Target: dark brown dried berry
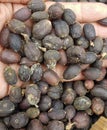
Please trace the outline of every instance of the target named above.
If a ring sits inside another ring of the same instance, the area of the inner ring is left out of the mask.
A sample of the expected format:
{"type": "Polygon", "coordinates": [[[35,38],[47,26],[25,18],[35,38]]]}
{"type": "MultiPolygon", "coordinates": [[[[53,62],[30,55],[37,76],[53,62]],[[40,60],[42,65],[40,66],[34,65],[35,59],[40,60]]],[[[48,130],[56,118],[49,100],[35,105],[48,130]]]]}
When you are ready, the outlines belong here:
{"type": "Polygon", "coordinates": [[[103,64],[103,59],[97,59],[92,65],[93,67],[101,69],[103,64]]]}
{"type": "Polygon", "coordinates": [[[64,119],[64,118],[66,114],[66,112],[62,109],[51,109],[48,111],[48,115],[50,119],[56,120],[60,120],[64,119]]]}
{"type": "Polygon", "coordinates": [[[60,58],[60,53],[58,51],[54,50],[49,50],[45,52],[44,55],[44,60],[47,66],[47,67],[51,69],[51,68],[55,68],[56,65],[60,58]]]}
{"type": "Polygon", "coordinates": [[[25,112],[19,112],[17,113],[12,115],[10,119],[10,123],[13,128],[21,128],[26,126],[29,120],[25,112]]]}
{"type": "Polygon", "coordinates": [[[79,65],[71,65],[67,67],[67,70],[66,68],[63,74],[64,79],[67,79],[68,80],[73,78],[77,76],[81,71],[81,69],[79,65]]]}
{"type": "Polygon", "coordinates": [[[77,128],[85,128],[89,126],[90,124],[90,118],[87,113],[83,112],[77,112],[77,113],[73,120],[74,121],[77,128]]]}
{"type": "MultiPolygon", "coordinates": [[[[4,124],[8,127],[12,126],[10,124],[10,116],[6,116],[8,117],[4,117],[3,120],[4,124]]],[[[2,130],[2,129],[1,128],[1,130],[2,130]]],[[[7,130],[7,129],[6,128],[6,130],[7,130]]]]}
{"type": "Polygon", "coordinates": [[[58,75],[57,74],[57,73],[50,69],[48,69],[44,71],[43,78],[48,84],[53,85],[58,85],[58,84],[60,80],[58,75]]]}
{"type": "Polygon", "coordinates": [[[75,116],[76,112],[75,108],[73,108],[75,107],[71,105],[67,105],[65,108],[66,116],[66,120],[67,118],[70,124],[72,118],[75,116]]]}
{"type": "Polygon", "coordinates": [[[15,108],[15,105],[8,99],[4,99],[0,101],[0,117],[4,117],[9,115],[14,112],[15,108]]]}
{"type": "Polygon", "coordinates": [[[41,92],[41,94],[47,94],[49,86],[47,82],[41,81],[40,81],[37,83],[41,92]]]}
{"type": "Polygon", "coordinates": [[[107,26],[107,18],[106,18],[99,20],[98,23],[104,26],[107,26]]]}
{"type": "Polygon", "coordinates": [[[93,41],[93,45],[91,46],[90,44],[89,50],[95,52],[97,54],[98,54],[102,51],[103,45],[103,39],[102,38],[97,36],[93,41]]]}
{"type": "Polygon", "coordinates": [[[51,120],[48,124],[48,129],[51,130],[64,130],[64,125],[62,121],[54,120],[52,122],[51,120]]]}
{"type": "Polygon", "coordinates": [[[50,33],[52,29],[52,25],[50,21],[48,20],[41,20],[41,21],[35,24],[34,24],[32,32],[33,33],[33,37],[39,39],[43,39],[46,35],[50,33]]]}
{"type": "Polygon", "coordinates": [[[25,110],[29,108],[30,107],[30,103],[28,102],[27,98],[24,98],[20,104],[19,103],[19,108],[23,110],[25,110]]]}
{"type": "Polygon", "coordinates": [[[83,28],[84,34],[85,36],[89,41],[95,39],[96,35],[95,29],[93,25],[88,23],[84,25],[83,28]]]}
{"type": "Polygon", "coordinates": [[[55,20],[56,19],[60,19],[62,17],[64,10],[63,6],[61,5],[63,4],[58,3],[54,3],[56,4],[53,4],[49,7],[48,12],[50,19],[55,20]]]}
{"type": "Polygon", "coordinates": [[[8,129],[4,123],[0,121],[0,130],[8,130],[8,129]]]}
{"type": "Polygon", "coordinates": [[[97,97],[96,97],[92,99],[92,104],[91,108],[93,112],[97,115],[101,115],[104,111],[104,106],[105,108],[104,101],[103,100],[97,97]]]}
{"type": "Polygon", "coordinates": [[[39,116],[39,120],[44,124],[48,124],[49,120],[50,120],[48,116],[47,112],[41,112],[39,116]]]}
{"type": "Polygon", "coordinates": [[[20,60],[20,55],[17,53],[9,49],[5,49],[1,52],[0,57],[1,61],[7,64],[9,64],[18,63],[20,60]]]}
{"type": "Polygon", "coordinates": [[[87,48],[89,47],[89,41],[83,36],[79,37],[81,38],[76,39],[76,45],[81,46],[86,49],[87,48]]]}
{"type": "Polygon", "coordinates": [[[91,101],[88,97],[84,96],[80,96],[82,97],[77,97],[74,101],[74,107],[78,110],[87,110],[91,105],[91,101]]]}
{"type": "Polygon", "coordinates": [[[26,114],[30,119],[32,119],[38,117],[40,113],[40,110],[38,108],[34,107],[31,107],[27,109],[26,114]]]}
{"type": "Polygon", "coordinates": [[[46,95],[44,96],[42,96],[42,97],[39,104],[39,108],[41,111],[45,111],[49,110],[49,109],[51,106],[52,101],[50,97],[46,95]]]}
{"type": "Polygon", "coordinates": [[[24,7],[20,9],[14,13],[13,18],[17,19],[24,22],[25,21],[29,19],[31,15],[31,13],[30,9],[26,8],[28,7],[24,7]]]}
{"type": "Polygon", "coordinates": [[[80,24],[81,23],[77,23],[73,24],[70,28],[70,35],[74,38],[79,38],[82,34],[82,28],[80,24]]]}
{"type": "Polygon", "coordinates": [[[22,96],[23,98],[22,93],[22,91],[20,87],[12,87],[10,90],[9,95],[9,99],[14,103],[20,103],[22,100],[22,96]]]}
{"type": "Polygon", "coordinates": [[[6,27],[4,27],[0,33],[0,45],[4,47],[8,47],[9,46],[8,39],[10,33],[8,28],[6,27]]]}
{"type": "Polygon", "coordinates": [[[89,90],[93,88],[94,86],[94,81],[92,80],[85,80],[84,83],[85,88],[89,90]]]}
{"type": "Polygon", "coordinates": [[[83,82],[81,81],[75,81],[73,85],[75,91],[79,96],[83,96],[86,95],[87,91],[87,90],[84,86],[83,82]]]}
{"type": "Polygon", "coordinates": [[[31,17],[32,20],[36,22],[40,21],[44,19],[48,19],[49,18],[49,14],[47,12],[43,11],[36,11],[38,12],[34,12],[31,17]]]}
{"type": "Polygon", "coordinates": [[[22,65],[19,67],[18,74],[19,78],[23,81],[25,81],[23,82],[29,81],[30,78],[32,73],[31,74],[31,70],[28,66],[24,65],[22,65]]]}
{"type": "Polygon", "coordinates": [[[56,86],[51,86],[48,90],[48,96],[52,98],[53,99],[59,99],[61,96],[63,91],[63,87],[61,83],[60,83],[56,86]]]}
{"type": "Polygon", "coordinates": [[[34,119],[30,121],[28,125],[26,130],[44,130],[43,127],[42,123],[37,119],[34,119]]]}
{"type": "Polygon", "coordinates": [[[31,68],[32,74],[31,79],[34,83],[41,80],[43,72],[42,66],[38,63],[31,66],[31,68]]]}
{"type": "Polygon", "coordinates": [[[35,105],[36,106],[40,100],[41,92],[39,89],[40,88],[36,85],[38,84],[31,84],[27,86],[25,92],[25,96],[30,104],[33,105],[35,105]]]}
{"type": "Polygon", "coordinates": [[[51,35],[46,35],[48,36],[44,37],[43,42],[43,46],[48,49],[56,50],[60,50],[62,47],[62,41],[59,37],[55,36],[54,37],[51,33],[51,35]]]}
{"type": "Polygon", "coordinates": [[[107,89],[106,89],[102,87],[94,87],[90,92],[92,93],[90,94],[96,97],[98,97],[104,100],[107,100],[107,89]]]}
{"type": "Polygon", "coordinates": [[[63,19],[69,24],[67,25],[71,25],[75,23],[76,21],[76,16],[74,12],[70,9],[66,9],[64,10],[63,19]]]}
{"type": "Polygon", "coordinates": [[[62,101],[65,105],[68,104],[72,104],[76,96],[76,92],[71,88],[67,88],[63,93],[62,97],[62,101]]]}
{"type": "Polygon", "coordinates": [[[33,65],[35,62],[31,61],[26,57],[22,57],[24,58],[21,58],[20,65],[25,65],[29,67],[33,65]]]}
{"type": "Polygon", "coordinates": [[[65,65],[67,64],[67,58],[66,53],[63,49],[59,51],[60,55],[60,59],[59,59],[58,63],[64,66],[65,65]]]}
{"type": "Polygon", "coordinates": [[[93,80],[95,80],[99,78],[101,73],[101,70],[97,68],[91,67],[89,68],[87,68],[87,69],[83,71],[83,75],[84,75],[86,79],[93,80]]]}
{"type": "Polygon", "coordinates": [[[52,108],[55,109],[63,109],[64,105],[61,100],[53,100],[52,103],[52,108]]]}
{"type": "Polygon", "coordinates": [[[45,2],[44,4],[43,0],[30,0],[28,3],[28,8],[30,8],[33,12],[40,11],[44,11],[46,7],[45,2]]]}
{"type": "Polygon", "coordinates": [[[63,43],[62,44],[62,48],[65,49],[65,50],[74,45],[74,42],[72,37],[71,36],[67,36],[67,37],[62,39],[63,43]]]}
{"type": "Polygon", "coordinates": [[[22,34],[20,33],[25,33],[26,31],[26,27],[24,23],[24,22],[21,21],[16,19],[12,19],[8,24],[8,26],[11,32],[12,31],[13,33],[22,34]]]}
{"type": "Polygon", "coordinates": [[[57,20],[53,22],[53,24],[55,31],[56,35],[62,38],[64,38],[68,36],[69,34],[69,27],[67,23],[65,21],[61,20],[57,20]]]}
{"type": "Polygon", "coordinates": [[[8,84],[12,85],[17,83],[17,76],[15,70],[10,67],[6,67],[4,70],[4,76],[5,80],[8,84]]]}

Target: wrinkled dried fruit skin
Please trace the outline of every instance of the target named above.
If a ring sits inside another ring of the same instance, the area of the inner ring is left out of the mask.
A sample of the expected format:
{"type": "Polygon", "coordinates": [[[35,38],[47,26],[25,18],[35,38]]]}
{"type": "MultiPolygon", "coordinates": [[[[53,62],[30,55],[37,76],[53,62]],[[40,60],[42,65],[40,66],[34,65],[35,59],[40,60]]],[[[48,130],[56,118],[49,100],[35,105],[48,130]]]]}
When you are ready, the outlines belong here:
{"type": "Polygon", "coordinates": [[[22,98],[24,99],[20,102],[19,107],[21,110],[25,110],[29,108],[31,106],[27,99],[28,98],[22,98]]]}
{"type": "Polygon", "coordinates": [[[67,113],[63,110],[59,109],[51,109],[53,110],[49,110],[48,113],[49,118],[55,120],[60,120],[64,119],[64,118],[66,114],[67,113]]]}
{"type": "Polygon", "coordinates": [[[63,109],[64,105],[61,100],[53,100],[52,103],[52,108],[55,109],[63,109]]]}
{"type": "Polygon", "coordinates": [[[42,97],[39,103],[39,107],[41,111],[45,111],[49,110],[49,109],[51,106],[52,101],[50,97],[46,95],[47,96],[42,96],[42,97]]]}
{"type": "Polygon", "coordinates": [[[105,102],[101,99],[97,97],[96,97],[92,99],[92,107],[91,105],[92,111],[97,115],[101,115],[104,111],[104,106],[105,108],[104,103],[105,102]]]}
{"type": "Polygon", "coordinates": [[[79,65],[72,65],[68,66],[67,70],[66,68],[63,74],[64,79],[67,79],[68,80],[73,78],[77,76],[81,71],[81,69],[79,65]]]}
{"type": "Polygon", "coordinates": [[[59,83],[59,84],[55,86],[51,86],[48,90],[48,93],[47,93],[49,97],[51,97],[53,99],[59,99],[60,98],[63,91],[63,87],[61,83],[59,83]]]}
{"type": "Polygon", "coordinates": [[[91,24],[85,24],[83,27],[84,34],[86,38],[90,41],[94,39],[95,39],[96,35],[95,29],[93,25],[91,24]]]}
{"type": "Polygon", "coordinates": [[[10,90],[9,95],[9,99],[14,103],[20,103],[22,100],[22,96],[23,98],[22,93],[22,91],[20,87],[12,87],[10,90]]]}
{"type": "Polygon", "coordinates": [[[24,7],[20,9],[14,13],[13,18],[17,19],[24,22],[25,21],[29,19],[31,15],[31,10],[26,7],[24,7]]]}
{"type": "Polygon", "coordinates": [[[8,47],[9,46],[8,39],[10,32],[8,28],[9,27],[4,27],[0,33],[0,45],[4,47],[8,47]]]}
{"type": "Polygon", "coordinates": [[[31,17],[32,20],[36,22],[40,21],[44,19],[48,19],[49,18],[49,14],[47,12],[43,11],[36,11],[38,12],[34,12],[31,17]]]}
{"type": "Polygon", "coordinates": [[[65,21],[61,20],[57,20],[53,22],[53,27],[54,25],[55,32],[58,37],[63,38],[67,37],[69,34],[69,27],[67,23],[65,21]]]}
{"type": "Polygon", "coordinates": [[[38,84],[31,84],[27,86],[25,92],[25,96],[30,104],[33,105],[35,105],[36,106],[40,100],[41,93],[37,85],[38,84]]]}
{"type": "Polygon", "coordinates": [[[95,80],[99,78],[101,73],[101,70],[97,68],[91,67],[89,68],[87,68],[87,69],[83,71],[83,75],[84,75],[86,79],[95,80]]]}
{"type": "Polygon", "coordinates": [[[79,38],[82,34],[82,28],[80,24],[78,23],[76,23],[71,26],[70,27],[70,35],[74,38],[79,38]]]}
{"type": "Polygon", "coordinates": [[[74,107],[78,110],[87,110],[91,105],[91,101],[88,97],[84,96],[80,96],[82,97],[77,97],[74,101],[74,107]]]}
{"type": "Polygon", "coordinates": [[[54,20],[59,19],[62,17],[64,10],[63,6],[59,3],[54,3],[56,4],[51,5],[48,10],[48,12],[50,19],[54,20]]]}
{"type": "Polygon", "coordinates": [[[27,125],[27,130],[44,130],[43,127],[42,123],[37,119],[34,119],[30,121],[28,127],[27,125]]]}
{"type": "Polygon", "coordinates": [[[5,100],[1,100],[0,103],[0,117],[5,117],[9,115],[14,112],[15,108],[15,106],[11,101],[7,99],[8,100],[3,99],[5,100]]]}
{"type": "Polygon", "coordinates": [[[21,57],[20,64],[21,65],[25,65],[29,67],[33,65],[35,62],[32,61],[25,57],[23,57],[22,59],[21,57]]]}
{"type": "Polygon", "coordinates": [[[21,65],[18,71],[18,75],[21,80],[25,82],[28,81],[29,81],[31,75],[31,71],[29,67],[25,65],[21,65]]]}
{"type": "Polygon", "coordinates": [[[43,42],[43,46],[48,49],[53,50],[60,50],[62,47],[62,41],[59,37],[55,36],[54,37],[51,33],[51,35],[46,35],[48,36],[44,37],[43,42]]]}
{"type": "Polygon", "coordinates": [[[5,80],[8,84],[13,85],[17,83],[17,76],[15,70],[10,67],[6,67],[4,70],[4,76],[5,80]]]}
{"type": "Polygon", "coordinates": [[[21,57],[20,56],[19,54],[9,49],[5,49],[1,52],[0,57],[1,61],[4,63],[9,64],[18,63],[19,62],[21,57]]]}
{"type": "Polygon", "coordinates": [[[82,112],[77,112],[76,116],[73,118],[73,121],[76,122],[76,127],[79,128],[85,128],[89,126],[90,122],[90,117],[86,114],[88,113],[82,112]]]}
{"type": "Polygon", "coordinates": [[[41,20],[41,21],[35,24],[34,24],[32,32],[33,33],[33,37],[39,39],[43,39],[46,35],[50,33],[52,29],[52,25],[50,21],[48,20],[41,20]]]}
{"type": "Polygon", "coordinates": [[[29,119],[26,114],[25,112],[21,112],[14,114],[11,116],[10,123],[11,124],[13,128],[21,128],[26,126],[29,120],[29,119]]]}
{"type": "Polygon", "coordinates": [[[98,97],[104,100],[107,100],[107,89],[100,87],[94,87],[90,92],[92,93],[90,94],[96,97],[98,97]]]}
{"type": "Polygon", "coordinates": [[[52,120],[54,121],[50,121],[48,125],[48,129],[51,130],[64,130],[64,126],[63,122],[56,120],[52,120]]]}
{"type": "Polygon", "coordinates": [[[8,130],[8,129],[4,123],[2,122],[0,122],[0,130],[8,130]]]}
{"type": "Polygon", "coordinates": [[[12,31],[14,33],[19,34],[27,32],[26,31],[26,27],[24,23],[24,22],[21,21],[16,19],[12,19],[9,23],[8,26],[10,31],[12,31]]]}
{"type": "Polygon", "coordinates": [[[97,54],[99,54],[101,51],[103,47],[103,39],[101,37],[97,37],[93,40],[93,44],[95,45],[91,46],[90,44],[89,50],[95,52],[97,54]]]}

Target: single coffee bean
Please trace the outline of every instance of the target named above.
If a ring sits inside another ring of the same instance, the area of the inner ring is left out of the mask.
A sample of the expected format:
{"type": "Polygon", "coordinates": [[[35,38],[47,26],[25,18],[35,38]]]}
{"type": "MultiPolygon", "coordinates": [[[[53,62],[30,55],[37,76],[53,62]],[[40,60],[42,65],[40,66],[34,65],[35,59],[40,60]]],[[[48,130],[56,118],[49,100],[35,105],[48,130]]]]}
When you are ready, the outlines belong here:
{"type": "Polygon", "coordinates": [[[82,28],[80,24],[81,23],[75,23],[71,26],[70,27],[70,35],[74,38],[79,38],[82,34],[82,28]]]}
{"type": "Polygon", "coordinates": [[[61,100],[53,100],[52,103],[52,108],[55,109],[63,109],[64,107],[64,105],[61,100]]]}
{"type": "Polygon", "coordinates": [[[26,114],[30,119],[33,119],[38,117],[40,113],[40,110],[38,108],[34,107],[31,107],[27,109],[26,114]]]}
{"type": "Polygon", "coordinates": [[[96,35],[95,29],[93,25],[91,24],[85,24],[83,27],[84,34],[86,38],[90,41],[94,39],[95,39],[96,35]]]}
{"type": "Polygon", "coordinates": [[[14,13],[13,18],[16,19],[17,19],[24,22],[25,21],[29,19],[31,15],[31,10],[26,7],[24,7],[20,9],[14,13]]]}
{"type": "Polygon", "coordinates": [[[54,20],[59,19],[62,17],[64,10],[63,6],[59,3],[54,3],[56,4],[51,5],[48,10],[48,12],[50,19],[54,20]]]}
{"type": "Polygon", "coordinates": [[[5,117],[9,115],[14,112],[15,108],[15,105],[8,99],[4,99],[0,101],[0,117],[5,117]]]}
{"type": "Polygon", "coordinates": [[[53,27],[54,25],[55,32],[58,37],[63,38],[67,37],[69,34],[69,27],[67,23],[65,21],[61,20],[57,20],[53,22],[53,27]]]}
{"type": "Polygon", "coordinates": [[[77,97],[74,101],[74,107],[78,110],[87,110],[91,105],[91,101],[88,97],[84,96],[80,96],[82,97],[77,97]]]}
{"type": "Polygon", "coordinates": [[[21,21],[16,19],[12,19],[8,24],[9,30],[13,32],[14,33],[19,34],[27,32],[26,31],[26,27],[24,23],[24,22],[21,21]]]}
{"type": "Polygon", "coordinates": [[[46,95],[44,96],[42,96],[40,102],[39,103],[39,107],[41,111],[45,111],[49,110],[49,109],[51,106],[52,101],[50,97],[46,95]]]}
{"type": "Polygon", "coordinates": [[[5,80],[8,84],[13,85],[17,83],[17,76],[15,70],[10,67],[6,67],[4,70],[4,76],[5,80]]]}
{"type": "Polygon", "coordinates": [[[28,98],[22,98],[24,99],[20,102],[19,107],[21,110],[25,110],[29,108],[31,106],[27,99],[28,98]]]}
{"type": "Polygon", "coordinates": [[[18,63],[19,62],[21,57],[20,56],[19,54],[9,49],[5,49],[1,52],[0,57],[0,58],[3,63],[10,64],[18,63]]]}
{"type": "Polygon", "coordinates": [[[104,101],[103,100],[97,97],[96,97],[92,99],[92,104],[91,108],[93,112],[97,115],[101,115],[104,111],[104,106],[105,108],[104,101]]]}
{"type": "Polygon", "coordinates": [[[76,21],[76,16],[74,12],[70,9],[65,9],[63,15],[63,19],[69,24],[67,25],[71,25],[75,23],[76,21]]]}
{"type": "Polygon", "coordinates": [[[33,33],[33,37],[39,39],[43,39],[46,35],[50,33],[52,29],[52,26],[51,21],[45,19],[38,22],[39,23],[34,24],[32,32],[33,33]]]}
{"type": "MultiPolygon", "coordinates": [[[[4,117],[3,120],[4,124],[8,127],[12,126],[10,124],[10,116],[6,116],[8,117],[4,117]]],[[[7,129],[6,128],[6,130],[7,130],[7,129]]]]}
{"type": "Polygon", "coordinates": [[[51,130],[64,130],[64,123],[61,121],[55,120],[53,120],[49,122],[48,125],[48,129],[51,130]]]}
{"type": "Polygon", "coordinates": [[[67,79],[68,80],[73,78],[77,76],[81,71],[81,69],[79,65],[71,65],[67,67],[67,70],[66,68],[63,74],[64,79],[67,79]]]}
{"type": "Polygon", "coordinates": [[[28,66],[24,65],[21,65],[18,71],[18,75],[21,80],[25,82],[28,81],[29,81],[29,80],[31,76],[31,70],[28,66]]]}
{"type": "Polygon", "coordinates": [[[14,103],[20,103],[22,100],[22,96],[23,98],[22,93],[22,91],[20,87],[12,87],[10,90],[9,95],[9,99],[14,103]]]}
{"type": "Polygon", "coordinates": [[[62,65],[63,65],[63,66],[67,64],[67,58],[66,53],[63,49],[59,51],[60,57],[59,61],[57,62],[62,65]]]}
{"type": "Polygon", "coordinates": [[[36,62],[34,62],[30,60],[26,57],[22,57],[24,58],[21,58],[20,63],[20,65],[24,65],[30,67],[35,63],[36,62]]]}
{"type": "Polygon", "coordinates": [[[17,113],[12,115],[10,119],[10,123],[13,128],[21,128],[26,126],[29,120],[29,119],[26,114],[25,112],[19,112],[17,113]]]}
{"type": "Polygon", "coordinates": [[[50,119],[49,120],[48,113],[46,112],[41,112],[39,116],[39,119],[42,123],[47,125],[50,119]]]}

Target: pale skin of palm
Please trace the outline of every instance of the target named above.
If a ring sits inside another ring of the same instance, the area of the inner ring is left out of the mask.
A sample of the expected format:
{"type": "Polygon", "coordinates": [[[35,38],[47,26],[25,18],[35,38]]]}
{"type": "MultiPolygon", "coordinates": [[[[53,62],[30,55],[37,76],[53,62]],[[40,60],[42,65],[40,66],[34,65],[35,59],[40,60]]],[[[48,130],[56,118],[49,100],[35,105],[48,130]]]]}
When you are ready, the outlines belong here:
{"type": "MultiPolygon", "coordinates": [[[[107,6],[105,4],[99,3],[66,3],[61,3],[64,4],[65,8],[69,8],[72,9],[75,13],[77,17],[77,22],[78,20],[81,24],[82,26],[85,23],[89,23],[89,22],[93,24],[95,28],[96,32],[96,35],[99,36],[103,37],[107,37],[107,27],[100,26],[100,25],[95,22],[97,21],[106,17],[107,17],[107,6]]],[[[14,13],[15,12],[26,5],[29,1],[30,0],[0,0],[0,31],[1,31],[4,25],[11,20],[12,17],[14,13]]],[[[3,63],[0,60],[0,99],[8,95],[10,86],[6,83],[4,79],[3,74],[4,69],[7,65],[3,63]]],[[[62,74],[65,68],[66,67],[60,66],[62,65],[57,65],[55,69],[55,70],[61,78],[62,76],[62,74]]],[[[19,66],[16,64],[9,65],[14,68],[16,71],[17,73],[19,66]]],[[[75,80],[79,80],[85,78],[80,74],[76,79],[72,79],[75,80]]],[[[52,4],[54,3],[52,2],[46,1],[46,4],[47,8],[52,4]]],[[[19,80],[17,84],[17,86],[21,86],[23,83],[19,80]]],[[[103,64],[104,67],[107,67],[107,62],[106,60],[103,64]]],[[[3,49],[0,45],[0,53],[3,49]]],[[[28,23],[29,25],[29,22],[28,23]]]]}

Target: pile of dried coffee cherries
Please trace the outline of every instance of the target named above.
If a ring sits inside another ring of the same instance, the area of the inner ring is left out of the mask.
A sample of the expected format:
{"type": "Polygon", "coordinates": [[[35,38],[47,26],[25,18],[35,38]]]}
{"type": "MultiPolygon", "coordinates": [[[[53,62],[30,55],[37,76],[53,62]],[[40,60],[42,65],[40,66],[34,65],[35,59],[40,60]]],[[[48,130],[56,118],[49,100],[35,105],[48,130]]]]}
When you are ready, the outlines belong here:
{"type": "Polygon", "coordinates": [[[107,40],[97,36],[93,25],[89,23],[84,25],[82,29],[80,24],[76,19],[75,13],[70,9],[65,9],[61,3],[55,3],[49,7],[47,11],[45,3],[41,0],[31,0],[27,6],[17,11],[13,16],[12,20],[7,23],[7,26],[5,26],[0,34],[0,41],[1,45],[4,49],[0,54],[0,60],[7,65],[4,70],[4,78],[10,87],[9,95],[0,100],[0,130],[89,130],[93,124],[98,120],[101,115],[107,117],[107,69],[106,71],[107,63],[107,44],[107,40]],[[19,67],[17,74],[14,67],[14,70],[10,65],[12,64],[18,64],[19,67]],[[17,85],[18,79],[22,80],[22,85],[17,85]],[[31,22],[31,26],[27,26],[27,22],[29,18],[31,22]]]}

